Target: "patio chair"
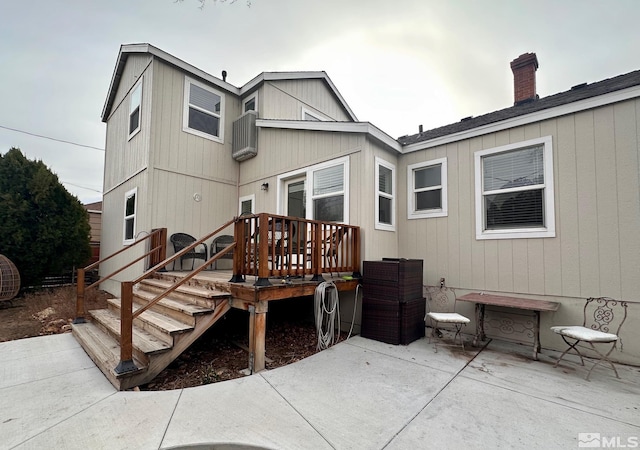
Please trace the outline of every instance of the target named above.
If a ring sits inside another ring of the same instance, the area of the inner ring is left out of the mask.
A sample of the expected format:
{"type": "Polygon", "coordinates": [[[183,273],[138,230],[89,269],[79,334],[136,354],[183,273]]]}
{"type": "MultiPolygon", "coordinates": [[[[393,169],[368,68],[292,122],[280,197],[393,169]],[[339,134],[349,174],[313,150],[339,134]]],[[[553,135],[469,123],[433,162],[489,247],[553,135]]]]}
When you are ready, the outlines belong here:
{"type": "MultiPolygon", "coordinates": [[[[223,250],[234,242],[234,237],[229,235],[222,235],[215,238],[210,245],[209,250],[212,257],[219,252],[223,250]]],[[[233,252],[230,251],[220,257],[220,259],[233,259],[233,252]]],[[[219,259],[214,262],[214,269],[217,269],[219,259]]]]}
{"type": "MultiPolygon", "coordinates": [[[[208,258],[207,247],[205,243],[201,243],[180,257],[180,269],[182,270],[183,259],[192,259],[192,271],[194,267],[194,263],[196,259],[201,259],[205,262],[208,258]],[[202,245],[202,251],[200,251],[200,245],[202,245]]],[[[196,240],[195,238],[185,233],[175,233],[170,236],[170,241],[173,245],[174,249],[174,253],[177,253],[193,244],[196,240]]],[[[175,259],[172,266],[175,271],[175,259]]]]}
{"type": "Polygon", "coordinates": [[[616,377],[620,378],[614,364],[610,361],[609,356],[617,346],[620,330],[627,317],[627,302],[617,300],[606,297],[599,298],[588,298],[585,303],[583,311],[583,326],[557,326],[551,327],[552,331],[560,335],[569,347],[561,354],[553,367],[556,367],[568,352],[572,350],[580,357],[581,365],[584,366],[584,355],[579,351],[579,347],[590,349],[597,355],[597,360],[587,373],[586,380],[588,381],[591,373],[596,366],[603,362],[607,362],[614,371],[616,377]],[[577,345],[582,342],[589,345],[577,345]]]}
{"type": "Polygon", "coordinates": [[[439,286],[426,286],[428,311],[425,317],[425,323],[428,319],[432,330],[429,337],[429,344],[432,338],[437,338],[434,342],[434,348],[437,353],[437,340],[442,338],[442,332],[437,328],[441,324],[449,324],[454,326],[455,332],[453,342],[455,343],[456,338],[460,339],[462,349],[464,352],[464,342],[461,335],[462,327],[469,323],[470,319],[462,315],[455,312],[457,297],[454,289],[444,286],[444,279],[442,279],[439,286]]]}

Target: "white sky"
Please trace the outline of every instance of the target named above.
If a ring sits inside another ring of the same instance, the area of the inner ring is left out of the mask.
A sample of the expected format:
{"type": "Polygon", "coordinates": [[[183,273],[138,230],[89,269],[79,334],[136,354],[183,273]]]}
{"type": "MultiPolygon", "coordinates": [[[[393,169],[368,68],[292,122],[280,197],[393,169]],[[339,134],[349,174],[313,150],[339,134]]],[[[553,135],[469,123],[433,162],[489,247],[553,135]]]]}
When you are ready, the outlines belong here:
{"type": "Polygon", "coordinates": [[[216,4],[210,0],[201,11],[198,0],[44,0],[0,0],[0,153],[18,146],[29,159],[42,159],[59,177],[69,191],[84,202],[101,200],[104,152],[39,138],[1,128],[7,127],[104,149],[105,127],[100,118],[120,44],[147,42],[217,77],[224,68],[228,73],[227,81],[239,87],[262,71],[325,70],[360,121],[369,121],[393,137],[416,133],[421,123],[426,130],[513,105],[512,78],[509,62],[524,52],[536,52],[540,65],[537,75],[538,93],[541,97],[563,91],[579,83],[592,82],[640,69],[636,56],[640,47],[640,1],[630,0],[253,0],[250,8],[244,0],[216,4]]]}

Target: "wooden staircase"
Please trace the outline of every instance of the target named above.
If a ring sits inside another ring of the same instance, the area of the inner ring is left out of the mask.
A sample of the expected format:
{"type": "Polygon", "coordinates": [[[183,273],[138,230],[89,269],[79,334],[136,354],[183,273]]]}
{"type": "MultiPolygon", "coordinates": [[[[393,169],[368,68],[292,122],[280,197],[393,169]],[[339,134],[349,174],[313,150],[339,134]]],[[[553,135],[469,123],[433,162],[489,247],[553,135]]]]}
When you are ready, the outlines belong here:
{"type": "MultiPolygon", "coordinates": [[[[231,308],[231,295],[223,286],[217,285],[212,290],[199,286],[183,285],[133,320],[133,360],[138,370],[118,375],[114,370],[120,361],[120,298],[109,299],[107,309],[89,311],[92,321],[73,325],[73,334],[94,362],[117,389],[123,390],[147,383],[153,379],[231,308]]],[[[143,279],[134,291],[134,311],[150,302],[157,294],[162,292],[174,282],[170,277],[164,278],[158,273],[155,278],[143,279]]]]}

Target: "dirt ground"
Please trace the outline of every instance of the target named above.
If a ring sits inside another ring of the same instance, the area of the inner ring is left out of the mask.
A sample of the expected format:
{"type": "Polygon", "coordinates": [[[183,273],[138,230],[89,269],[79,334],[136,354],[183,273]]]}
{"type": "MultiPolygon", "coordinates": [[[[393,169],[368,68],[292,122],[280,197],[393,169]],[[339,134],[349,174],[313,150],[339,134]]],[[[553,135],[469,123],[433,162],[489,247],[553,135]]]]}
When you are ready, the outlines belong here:
{"type": "MultiPolygon", "coordinates": [[[[248,315],[245,311],[232,310],[208,331],[149,384],[139,388],[143,390],[165,390],[196,386],[245,376],[242,371],[248,368],[248,315]]],[[[71,321],[75,316],[75,287],[68,286],[29,293],[12,300],[0,302],[0,342],[37,336],[71,332],[71,321]]],[[[273,302],[267,315],[266,356],[266,368],[270,369],[296,362],[316,353],[317,338],[313,320],[313,299],[311,297],[273,302]]],[[[91,290],[86,295],[87,310],[105,308],[110,295],[104,292],[91,290]]]]}

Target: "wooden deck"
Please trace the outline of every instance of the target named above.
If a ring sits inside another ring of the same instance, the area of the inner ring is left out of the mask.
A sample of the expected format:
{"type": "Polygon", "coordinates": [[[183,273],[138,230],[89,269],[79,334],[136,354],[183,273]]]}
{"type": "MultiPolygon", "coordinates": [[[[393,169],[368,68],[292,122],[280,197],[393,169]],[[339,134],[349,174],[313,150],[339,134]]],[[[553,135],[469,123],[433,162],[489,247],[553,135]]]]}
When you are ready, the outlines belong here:
{"type": "Polygon", "coordinates": [[[100,349],[95,350],[102,338],[95,338],[91,324],[86,325],[84,302],[85,290],[94,288],[143,260],[147,269],[135,279],[120,281],[120,298],[109,305],[110,311],[89,312],[103,328],[113,341],[100,367],[120,389],[130,387],[151,377],[174,359],[232,307],[249,312],[250,353],[248,366],[252,374],[265,368],[266,315],[271,301],[312,296],[322,281],[332,282],[331,288],[340,291],[356,291],[360,274],[360,228],[355,226],[261,213],[233,218],[213,231],[167,257],[167,228],[154,229],[146,236],[89,266],[78,269],[75,329],[88,354],[106,354],[100,349]],[[136,257],[129,255],[129,262],[84,288],[85,272],[115,257],[134,248],[142,249],[144,253],[136,257]],[[183,259],[196,247],[203,244],[218,235],[210,245],[212,249],[209,259],[190,271],[165,271],[183,259]],[[163,357],[157,357],[158,351],[141,347],[139,337],[149,331],[169,345],[163,357]],[[232,270],[212,270],[221,259],[232,260],[232,270]],[[116,368],[109,366],[119,351],[120,357],[116,368]],[[145,366],[141,374],[139,361],[145,366]],[[198,304],[206,310],[197,310],[198,304]],[[224,234],[232,230],[233,236],[224,234]]]}
{"type": "MultiPolygon", "coordinates": [[[[249,361],[248,366],[251,373],[258,372],[265,369],[266,315],[268,311],[269,302],[280,300],[314,295],[316,289],[320,282],[302,278],[286,278],[271,277],[269,285],[256,285],[258,277],[247,276],[245,282],[231,282],[233,275],[232,270],[210,270],[200,272],[185,284],[184,287],[192,286],[199,289],[208,289],[227,292],[232,296],[229,301],[232,308],[248,311],[249,315],[249,361]]],[[[327,276],[325,273],[324,280],[333,283],[338,291],[355,291],[360,280],[351,278],[351,274],[335,274],[327,276]]],[[[180,272],[172,271],[157,274],[163,279],[174,281],[187,276],[191,272],[180,272]]]]}
{"type": "MultiPolygon", "coordinates": [[[[313,295],[320,282],[310,280],[308,276],[304,278],[293,278],[274,277],[270,279],[271,285],[265,286],[258,286],[254,285],[259,277],[247,276],[245,283],[230,282],[233,276],[232,270],[205,270],[194,277],[188,284],[205,287],[213,287],[230,293],[235,301],[254,303],[259,302],[266,302],[313,295]]],[[[325,281],[334,283],[338,291],[355,291],[359,279],[346,279],[342,277],[351,277],[351,273],[324,275],[325,281]]],[[[178,271],[163,272],[163,278],[171,278],[178,279],[185,276],[190,272],[178,271]]]]}

